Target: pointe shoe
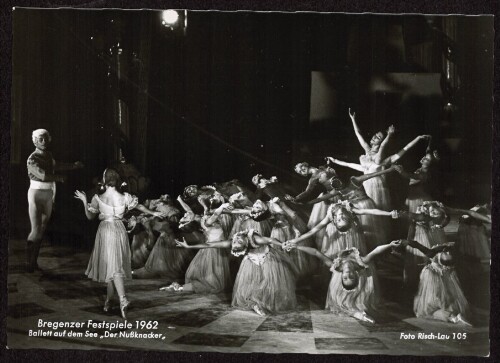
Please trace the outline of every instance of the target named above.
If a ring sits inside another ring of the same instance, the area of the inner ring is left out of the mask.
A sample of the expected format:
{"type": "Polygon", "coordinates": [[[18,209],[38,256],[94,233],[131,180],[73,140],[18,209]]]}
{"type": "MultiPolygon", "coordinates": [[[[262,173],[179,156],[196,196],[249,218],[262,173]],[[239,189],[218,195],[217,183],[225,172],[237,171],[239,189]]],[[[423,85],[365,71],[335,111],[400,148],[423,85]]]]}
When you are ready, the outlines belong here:
{"type": "Polygon", "coordinates": [[[111,303],[110,299],[106,299],[104,304],[103,311],[105,312],[109,312],[111,308],[111,303]]]}
{"type": "Polygon", "coordinates": [[[472,326],[472,324],[471,324],[463,318],[463,316],[459,313],[456,317],[456,323],[461,323],[467,326],[473,327],[472,326]]]}
{"type": "Polygon", "coordinates": [[[124,297],[120,299],[120,308],[121,314],[123,319],[127,320],[127,313],[128,307],[130,303],[126,297],[124,297]]]}
{"type": "Polygon", "coordinates": [[[258,305],[254,305],[253,308],[254,311],[260,316],[266,316],[266,314],[258,305]]]}

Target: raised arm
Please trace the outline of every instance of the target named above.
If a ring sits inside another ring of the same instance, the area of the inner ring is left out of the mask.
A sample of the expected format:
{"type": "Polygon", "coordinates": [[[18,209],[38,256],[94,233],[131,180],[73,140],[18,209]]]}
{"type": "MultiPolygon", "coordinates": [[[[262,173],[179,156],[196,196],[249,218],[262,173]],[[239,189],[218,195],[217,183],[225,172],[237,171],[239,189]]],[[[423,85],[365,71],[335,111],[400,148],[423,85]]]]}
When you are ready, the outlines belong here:
{"type": "Polygon", "coordinates": [[[313,236],[328,225],[329,222],[330,224],[330,219],[327,215],[324,219],[309,231],[297,238],[289,241],[288,242],[292,244],[297,244],[313,236]]]}
{"type": "Polygon", "coordinates": [[[282,243],[274,238],[261,236],[256,234],[253,237],[256,244],[261,245],[273,245],[281,247],[282,243]]]}
{"type": "Polygon", "coordinates": [[[134,208],[144,213],[157,217],[161,218],[165,218],[166,217],[166,213],[153,211],[147,208],[141,204],[139,204],[134,208]]]}
{"type": "Polygon", "coordinates": [[[202,243],[194,245],[189,245],[184,238],[183,241],[176,240],[176,243],[177,247],[180,247],[188,249],[194,249],[215,248],[230,248],[231,246],[231,241],[225,240],[226,241],[222,241],[207,243],[202,243]]]}
{"type": "Polygon", "coordinates": [[[227,203],[223,203],[222,205],[217,208],[209,218],[205,222],[207,226],[211,226],[212,225],[216,222],[219,217],[223,212],[225,210],[231,211],[233,208],[231,204],[227,203]]]}
{"type": "Polygon", "coordinates": [[[63,182],[65,181],[65,177],[61,175],[59,175],[47,173],[45,169],[41,167],[37,161],[33,158],[30,157],[27,162],[27,167],[28,171],[42,181],[47,182],[63,182]]]}
{"type": "Polygon", "coordinates": [[[444,208],[447,214],[467,215],[471,217],[481,221],[485,223],[490,223],[491,225],[491,217],[489,216],[484,215],[472,210],[468,209],[459,209],[447,207],[444,208]]]}
{"type": "Polygon", "coordinates": [[[355,170],[362,172],[364,172],[365,169],[359,164],[346,162],[336,159],[332,157],[327,157],[326,159],[332,163],[342,166],[348,167],[355,170]]]}
{"type": "Polygon", "coordinates": [[[381,165],[386,165],[391,164],[396,162],[403,156],[421,140],[426,140],[430,139],[430,135],[420,135],[410,142],[397,153],[390,156],[384,159],[381,163],[381,165]]]}
{"type": "Polygon", "coordinates": [[[385,151],[385,149],[388,143],[395,131],[395,129],[393,125],[392,125],[388,128],[386,136],[380,145],[378,152],[375,155],[373,160],[376,164],[380,164],[383,160],[383,156],[385,151]]]}
{"type": "Polygon", "coordinates": [[[306,188],[306,190],[301,193],[294,198],[292,199],[297,202],[302,202],[311,198],[313,195],[317,185],[318,185],[318,181],[317,178],[310,178],[310,179],[306,188]]]}
{"type": "Polygon", "coordinates": [[[56,161],[54,166],[54,170],[64,171],[71,170],[80,169],[84,167],[83,163],[82,163],[79,161],[72,163],[68,163],[64,162],[56,161]]]}
{"type": "Polygon", "coordinates": [[[383,170],[372,173],[355,176],[351,177],[351,180],[358,185],[360,185],[365,181],[370,179],[374,177],[380,176],[391,172],[395,170],[396,169],[392,166],[388,168],[383,170]]]}
{"type": "MultiPolygon", "coordinates": [[[[94,219],[98,214],[99,213],[95,213],[90,210],[92,207],[96,209],[96,206],[89,206],[87,202],[87,197],[85,193],[86,192],[76,191],[74,197],[77,199],[81,200],[83,204],[84,210],[86,217],[90,220],[94,219]]],[[[93,199],[92,204],[96,204],[93,199]]]]}
{"type": "Polygon", "coordinates": [[[372,261],[375,257],[391,249],[391,248],[395,248],[401,245],[401,241],[392,241],[391,243],[383,245],[378,246],[368,254],[366,256],[362,257],[361,258],[363,262],[368,263],[372,261]]]}
{"type": "Polygon", "coordinates": [[[325,255],[316,249],[314,248],[304,246],[296,245],[295,248],[308,254],[316,257],[320,259],[323,263],[329,267],[331,267],[333,263],[333,261],[325,255]]]}
{"type": "Polygon", "coordinates": [[[177,200],[181,206],[184,210],[185,212],[194,214],[192,210],[188,204],[183,200],[181,196],[179,196],[178,195],[177,200]]]}
{"type": "Polygon", "coordinates": [[[394,169],[403,177],[409,180],[412,180],[423,181],[427,180],[429,176],[427,172],[416,173],[412,173],[405,171],[403,167],[400,165],[393,165],[394,169]]]}
{"type": "Polygon", "coordinates": [[[398,214],[397,211],[386,211],[378,209],[366,209],[352,208],[352,210],[355,214],[362,215],[368,215],[385,216],[394,218],[398,218],[398,214]]]}
{"type": "Polygon", "coordinates": [[[333,193],[326,193],[323,195],[317,198],[311,200],[307,202],[303,203],[304,204],[310,205],[318,203],[324,201],[332,199],[341,194],[341,193],[337,191],[332,194],[333,193]]]}
{"type": "Polygon", "coordinates": [[[362,147],[366,152],[370,151],[370,145],[366,142],[361,134],[360,130],[357,124],[355,117],[355,112],[351,113],[351,109],[349,107],[349,115],[351,119],[355,133],[357,137],[359,142],[362,147]]]}

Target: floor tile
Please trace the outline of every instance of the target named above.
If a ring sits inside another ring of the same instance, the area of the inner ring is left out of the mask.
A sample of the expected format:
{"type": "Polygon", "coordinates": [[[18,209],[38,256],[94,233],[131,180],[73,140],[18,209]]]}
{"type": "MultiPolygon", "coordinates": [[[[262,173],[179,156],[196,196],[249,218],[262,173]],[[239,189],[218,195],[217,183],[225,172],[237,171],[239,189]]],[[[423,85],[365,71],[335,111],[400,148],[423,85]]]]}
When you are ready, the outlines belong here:
{"type": "Polygon", "coordinates": [[[223,335],[214,334],[206,333],[190,333],[175,340],[173,343],[178,344],[183,344],[205,346],[234,347],[240,347],[248,340],[249,336],[223,335]]]}

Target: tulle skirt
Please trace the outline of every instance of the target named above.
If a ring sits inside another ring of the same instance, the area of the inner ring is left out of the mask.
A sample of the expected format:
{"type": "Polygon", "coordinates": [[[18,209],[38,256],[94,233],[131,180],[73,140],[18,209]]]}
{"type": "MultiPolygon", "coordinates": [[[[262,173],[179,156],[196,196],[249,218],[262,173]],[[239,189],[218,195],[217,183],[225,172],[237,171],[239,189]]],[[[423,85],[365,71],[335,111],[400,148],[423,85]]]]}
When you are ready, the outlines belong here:
{"type": "Polygon", "coordinates": [[[329,223],[325,229],[326,231],[326,237],[320,251],[330,258],[334,258],[343,250],[354,247],[359,250],[361,255],[366,255],[367,251],[367,248],[364,234],[360,228],[356,226],[352,227],[346,232],[339,232],[333,223],[329,223]]]}
{"type": "Polygon", "coordinates": [[[127,233],[122,221],[118,220],[112,221],[101,221],[97,233],[94,246],[86,272],[86,275],[94,281],[103,282],[109,282],[118,277],[125,279],[131,279],[131,255],[128,237],[127,233]]]}
{"type": "Polygon", "coordinates": [[[136,269],[144,267],[145,264],[148,259],[151,252],[151,247],[147,248],[150,243],[149,237],[150,237],[146,231],[141,231],[133,236],[131,247],[131,262],[132,268],[136,269]]]}
{"type": "Polygon", "coordinates": [[[453,270],[446,270],[440,271],[436,270],[432,264],[428,264],[421,272],[418,292],[414,299],[414,312],[417,317],[433,318],[437,312],[444,311],[454,315],[461,314],[466,317],[469,311],[469,305],[463,293],[455,271],[453,270]]]}
{"type": "Polygon", "coordinates": [[[283,252],[270,248],[264,262],[259,266],[246,257],[242,260],[236,279],[233,291],[232,306],[245,309],[251,309],[256,305],[270,312],[279,312],[293,310],[297,304],[295,292],[295,269],[292,262],[283,252]]]}
{"type": "Polygon", "coordinates": [[[430,201],[432,200],[431,196],[422,189],[422,187],[414,186],[409,186],[408,196],[406,200],[406,204],[408,208],[409,212],[416,213],[418,207],[420,207],[424,201],[430,201]]]}
{"type": "Polygon", "coordinates": [[[359,272],[359,285],[354,289],[349,291],[344,289],[342,283],[342,273],[335,271],[332,275],[328,290],[326,304],[326,308],[335,314],[352,316],[357,312],[363,312],[370,313],[376,310],[377,299],[375,293],[374,272],[369,268],[359,272]]]}
{"type": "MultiPolygon", "coordinates": [[[[308,275],[314,270],[315,266],[315,262],[313,259],[314,257],[307,254],[302,251],[293,248],[290,252],[285,252],[289,257],[293,263],[297,270],[298,276],[302,277],[308,275]]],[[[280,242],[284,242],[295,238],[295,234],[293,228],[288,225],[277,223],[273,228],[271,232],[271,238],[274,238],[280,242]]],[[[300,244],[304,246],[312,247],[312,241],[313,240],[309,239],[300,244]]],[[[271,248],[275,248],[279,249],[280,248],[272,244],[271,248]]]]}
{"type": "MultiPolygon", "coordinates": [[[[410,231],[408,239],[412,239],[418,242],[424,246],[428,248],[432,248],[434,246],[448,242],[443,228],[434,228],[418,224],[419,223],[413,223],[410,227],[410,231]]],[[[417,249],[409,248],[408,246],[407,250],[412,254],[416,256],[424,257],[425,255],[417,249]]]]}
{"type": "Polygon", "coordinates": [[[154,246],[144,267],[148,272],[161,277],[169,281],[183,281],[187,269],[193,257],[193,250],[182,248],[176,246],[176,243],[173,235],[159,236],[154,246]]]}
{"type": "Polygon", "coordinates": [[[367,195],[372,199],[378,209],[389,211],[391,207],[391,202],[390,193],[385,179],[382,175],[377,177],[374,177],[363,182],[364,187],[367,195]]]}
{"type": "MultiPolygon", "coordinates": [[[[318,224],[326,217],[329,206],[328,202],[324,201],[317,203],[313,206],[307,225],[308,230],[312,229],[318,224]]],[[[323,244],[323,240],[325,236],[325,231],[321,229],[314,237],[316,243],[316,247],[319,248],[323,244]]],[[[322,197],[325,193],[320,194],[322,197]]]]}
{"type": "Polygon", "coordinates": [[[237,218],[236,216],[229,214],[222,214],[219,216],[219,220],[222,228],[224,232],[224,237],[228,239],[230,237],[232,229],[237,218]]]}
{"type": "Polygon", "coordinates": [[[206,248],[198,251],[198,252],[193,259],[186,272],[185,283],[191,283],[195,293],[203,294],[218,293],[229,290],[231,286],[231,278],[229,266],[228,250],[215,248],[206,248]]]}
{"type": "Polygon", "coordinates": [[[469,225],[465,223],[460,223],[458,230],[458,240],[457,247],[461,254],[471,257],[474,257],[480,260],[489,260],[491,255],[490,252],[490,239],[487,234],[486,229],[483,225],[478,226],[476,225],[469,225]]]}
{"type": "Polygon", "coordinates": [[[271,233],[273,226],[271,221],[267,219],[262,221],[258,222],[250,218],[246,219],[237,218],[234,224],[230,233],[230,239],[235,234],[239,232],[252,229],[260,235],[265,237],[269,237],[271,233]]]}
{"type": "MultiPolygon", "coordinates": [[[[378,245],[387,243],[387,234],[390,222],[389,217],[378,216],[368,215],[358,215],[358,218],[365,235],[367,242],[371,249],[378,245]]],[[[365,198],[356,200],[352,201],[352,203],[356,208],[363,209],[374,209],[376,208],[375,204],[372,199],[368,198],[365,198]]]]}

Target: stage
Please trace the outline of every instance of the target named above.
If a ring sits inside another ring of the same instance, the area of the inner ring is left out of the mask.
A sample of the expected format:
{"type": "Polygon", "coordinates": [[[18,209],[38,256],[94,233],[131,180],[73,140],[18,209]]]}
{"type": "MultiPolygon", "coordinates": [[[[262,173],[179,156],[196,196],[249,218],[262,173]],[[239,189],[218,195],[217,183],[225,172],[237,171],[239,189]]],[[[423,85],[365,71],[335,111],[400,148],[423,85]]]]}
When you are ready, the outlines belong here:
{"type": "Polygon", "coordinates": [[[108,314],[102,311],[106,286],[89,281],[84,274],[89,255],[87,251],[76,251],[67,247],[43,245],[40,253],[39,264],[43,271],[32,274],[25,273],[24,266],[25,246],[23,241],[13,240],[9,243],[8,307],[7,324],[8,345],[10,349],[73,349],[142,350],[241,353],[261,352],[268,353],[353,354],[423,355],[486,356],[489,351],[489,310],[474,309],[473,327],[414,318],[409,308],[393,302],[384,303],[384,316],[373,325],[350,318],[335,316],[324,309],[324,302],[318,300],[309,288],[302,288],[297,291],[300,306],[298,311],[262,317],[252,312],[233,309],[230,305],[230,294],[204,296],[187,293],[165,292],[157,290],[166,283],[161,280],[132,280],[126,285],[127,294],[132,303],[128,317],[133,329],[101,329],[86,325],[90,319],[92,324],[123,322],[117,304],[108,314]],[[40,322],[72,322],[83,325],[78,328],[38,328],[40,322]],[[134,333],[143,334],[150,333],[157,334],[157,338],[139,337],[134,333]],[[29,336],[30,330],[36,334],[42,333],[46,336],[29,336]],[[141,329],[141,321],[152,324],[141,329]],[[97,337],[84,337],[95,333],[97,337]]]}

